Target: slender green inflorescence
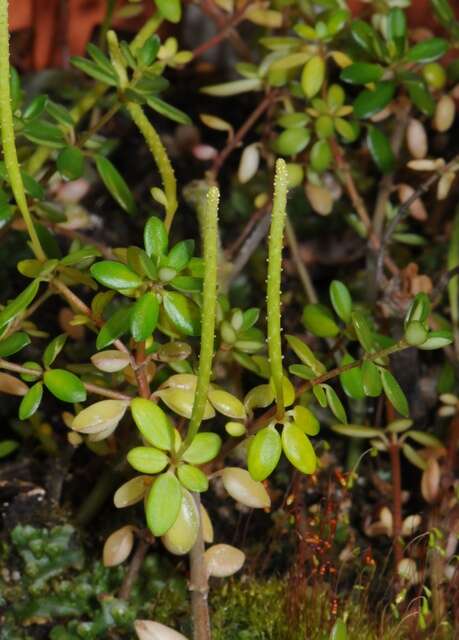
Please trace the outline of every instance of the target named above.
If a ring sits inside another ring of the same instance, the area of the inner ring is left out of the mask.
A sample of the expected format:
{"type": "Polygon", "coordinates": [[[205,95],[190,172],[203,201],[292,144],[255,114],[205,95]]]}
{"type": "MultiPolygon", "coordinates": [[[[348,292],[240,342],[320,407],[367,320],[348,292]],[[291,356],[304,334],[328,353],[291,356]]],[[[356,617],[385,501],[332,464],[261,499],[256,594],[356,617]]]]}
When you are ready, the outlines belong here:
{"type": "MultiPolygon", "coordinates": [[[[168,231],[170,229],[177,207],[177,186],[174,171],[166,151],[157,132],[145,114],[141,106],[132,102],[128,102],[126,107],[132,119],[144,137],[155,161],[162,179],[163,187],[166,198],[166,212],[165,225],[168,231]]],[[[112,30],[107,33],[107,39],[111,61],[117,73],[119,80],[119,87],[123,92],[129,85],[129,81],[122,53],[121,52],[117,36],[115,32],[112,30]]]]}
{"type": "Polygon", "coordinates": [[[283,379],[281,336],[281,287],[282,255],[284,228],[286,213],[288,177],[286,162],[282,159],[278,159],[276,163],[276,169],[274,185],[274,193],[271,224],[269,241],[267,290],[267,311],[268,349],[272,380],[274,384],[277,408],[277,418],[281,419],[284,414],[283,379]]]}
{"type": "Polygon", "coordinates": [[[33,251],[38,260],[45,261],[46,256],[42,248],[32,220],[25,193],[16,150],[10,88],[9,41],[8,18],[8,0],[0,0],[0,112],[1,134],[5,165],[16,202],[25,222],[30,238],[33,251]]]}
{"type": "Polygon", "coordinates": [[[201,229],[203,244],[203,252],[205,268],[203,286],[203,299],[201,317],[201,340],[196,393],[186,439],[183,444],[181,454],[190,445],[199,430],[204,413],[211,375],[215,333],[217,286],[217,252],[219,191],[217,187],[211,187],[207,195],[206,205],[203,211],[201,229]]]}
{"type": "Polygon", "coordinates": [[[174,171],[166,151],[157,132],[151,123],[145,115],[141,106],[134,103],[128,103],[127,108],[134,122],[137,126],[144,137],[156,163],[159,172],[161,176],[164,192],[166,196],[166,210],[165,225],[168,231],[170,229],[177,207],[177,185],[174,171]]]}

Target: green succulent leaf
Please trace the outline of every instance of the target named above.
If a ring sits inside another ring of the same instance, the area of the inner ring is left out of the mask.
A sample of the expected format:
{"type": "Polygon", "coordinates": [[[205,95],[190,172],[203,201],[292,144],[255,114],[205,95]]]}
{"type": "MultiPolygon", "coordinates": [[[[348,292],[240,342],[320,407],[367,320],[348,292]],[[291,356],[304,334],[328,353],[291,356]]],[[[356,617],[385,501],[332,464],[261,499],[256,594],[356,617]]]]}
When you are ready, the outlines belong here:
{"type": "Polygon", "coordinates": [[[427,462],[410,444],[405,443],[402,448],[402,451],[407,460],[413,464],[413,465],[422,470],[426,470],[427,462]]]}
{"type": "Polygon", "coordinates": [[[87,396],[85,387],[79,378],[74,374],[68,371],[61,369],[53,369],[44,373],[43,380],[46,387],[55,397],[64,402],[75,403],[84,402],[87,396]]]}
{"type": "Polygon", "coordinates": [[[167,465],[169,460],[167,455],[162,451],[152,447],[140,446],[131,449],[127,455],[127,460],[132,467],[138,472],[148,474],[156,474],[162,472],[167,465]]]}
{"type": "Polygon", "coordinates": [[[354,63],[343,69],[340,76],[343,81],[352,84],[366,84],[379,81],[383,78],[384,70],[379,64],[365,63],[354,63]]]}
{"type": "Polygon", "coordinates": [[[131,333],[133,337],[137,342],[144,341],[152,335],[158,321],[160,305],[157,296],[152,292],[147,292],[137,300],[132,309],[130,327],[131,333]]]}
{"type": "Polygon", "coordinates": [[[340,422],[347,423],[347,418],[345,410],[343,405],[341,401],[332,386],[325,384],[321,385],[324,390],[326,395],[327,403],[330,409],[335,416],[340,422]]]}
{"type": "Polygon", "coordinates": [[[188,264],[194,253],[194,240],[184,240],[173,246],[168,255],[166,261],[166,266],[173,269],[178,272],[182,271],[188,264]]]}
{"type": "Polygon", "coordinates": [[[61,176],[71,181],[80,178],[84,174],[85,160],[84,155],[81,150],[73,146],[68,146],[62,149],[61,149],[57,157],[56,162],[57,168],[61,176]]]}
{"type": "Polygon", "coordinates": [[[395,91],[395,83],[388,81],[376,83],[374,90],[367,89],[361,92],[354,102],[353,109],[354,116],[360,119],[369,118],[382,110],[390,103],[393,98],[395,91]]]}
{"type": "Polygon", "coordinates": [[[293,424],[286,424],[282,431],[282,445],[284,453],[293,466],[294,466],[302,472],[306,474],[313,474],[316,469],[317,462],[314,449],[309,439],[301,429],[293,424]]]}
{"type": "Polygon", "coordinates": [[[287,128],[279,135],[275,142],[275,149],[280,155],[287,156],[292,156],[297,154],[304,150],[310,141],[311,135],[309,130],[305,128],[287,128]]]}
{"type": "Polygon", "coordinates": [[[200,332],[200,315],[199,310],[195,303],[181,293],[166,291],[163,296],[163,301],[164,309],[169,319],[179,332],[185,335],[192,336],[198,336],[200,332]]]}
{"type": "Polygon", "coordinates": [[[168,234],[165,226],[162,220],[157,217],[154,216],[150,217],[145,226],[144,233],[144,245],[148,256],[157,258],[166,254],[168,246],[168,234]]]}
{"type": "Polygon", "coordinates": [[[442,38],[431,38],[415,44],[406,55],[406,60],[418,63],[426,63],[431,62],[440,58],[448,51],[448,42],[442,38]]]}
{"type": "Polygon", "coordinates": [[[330,287],[330,297],[332,305],[336,313],[343,322],[349,323],[351,319],[352,305],[352,299],[348,289],[344,283],[337,280],[332,280],[330,287]]]}
{"type": "Polygon", "coordinates": [[[131,411],[135,424],[147,442],[157,448],[168,451],[173,448],[174,438],[172,427],[166,415],[162,409],[152,401],[144,398],[135,398],[131,403],[131,411]]]}
{"type": "Polygon", "coordinates": [[[14,354],[18,352],[30,344],[31,341],[29,336],[24,332],[16,332],[10,336],[0,341],[0,357],[4,358],[14,354]]]}
{"type": "Polygon", "coordinates": [[[382,385],[380,373],[378,368],[373,362],[369,360],[365,360],[361,366],[363,387],[366,395],[370,397],[378,397],[382,392],[382,385]]]}
{"type": "Polygon", "coordinates": [[[40,405],[42,399],[43,391],[43,386],[42,382],[38,382],[33,385],[22,399],[19,408],[19,420],[25,420],[31,417],[36,412],[40,405]]]}
{"type": "Polygon", "coordinates": [[[357,336],[358,340],[364,349],[368,352],[372,351],[374,344],[374,335],[370,326],[365,316],[360,310],[354,310],[351,315],[352,323],[357,336]]]}
{"type": "Polygon", "coordinates": [[[67,334],[61,334],[52,340],[47,346],[44,352],[43,357],[43,364],[45,368],[49,368],[54,361],[62,350],[66,342],[67,338],[67,334]]]}
{"type": "Polygon", "coordinates": [[[307,330],[319,337],[335,337],[339,332],[339,327],[335,321],[331,312],[327,307],[318,303],[305,305],[303,312],[303,322],[307,330]]]}
{"type": "Polygon", "coordinates": [[[181,0],[154,0],[154,1],[159,12],[165,19],[171,22],[176,23],[180,21],[182,13],[181,0]]]}
{"type": "MultiPolygon", "coordinates": [[[[339,375],[341,386],[348,397],[355,399],[362,399],[366,396],[363,383],[363,375],[360,367],[355,367],[343,372],[339,375]]],[[[345,354],[341,362],[341,366],[345,366],[354,363],[355,359],[348,354],[345,354]]]]}
{"type": "Polygon", "coordinates": [[[248,461],[248,469],[253,479],[257,481],[263,481],[271,474],[278,464],[282,450],[282,444],[280,435],[274,427],[266,427],[258,432],[249,444],[247,463],[248,461]]]}
{"type": "Polygon", "coordinates": [[[96,342],[96,346],[98,350],[103,349],[112,343],[129,330],[132,306],[128,306],[119,309],[115,312],[113,314],[100,330],[96,342]]]}
{"type": "Polygon", "coordinates": [[[385,174],[392,171],[395,163],[395,158],[388,138],[378,127],[371,126],[368,131],[367,144],[373,159],[375,163],[381,171],[381,172],[385,174]]]}
{"type": "Polygon", "coordinates": [[[117,290],[130,289],[136,288],[142,284],[142,279],[134,272],[122,263],[109,260],[105,260],[96,263],[91,266],[90,271],[93,278],[106,287],[117,290]]]}
{"type": "Polygon", "coordinates": [[[384,433],[382,429],[379,429],[362,425],[348,424],[335,424],[337,425],[332,425],[331,429],[335,432],[349,437],[362,438],[375,438],[383,436],[384,433]]]}
{"type": "Polygon", "coordinates": [[[393,375],[385,368],[380,368],[381,378],[384,391],[387,397],[395,409],[404,417],[408,417],[409,413],[409,406],[405,395],[399,384],[393,375]]]}
{"type": "Polygon", "coordinates": [[[3,309],[0,312],[0,329],[1,329],[29,306],[35,298],[38,292],[40,281],[37,279],[32,282],[13,300],[3,309]]]}
{"type": "Polygon", "coordinates": [[[182,499],[182,490],[179,481],[172,473],[166,472],[157,477],[146,499],[145,508],[147,524],[153,535],[158,537],[164,535],[172,526],[176,520],[180,510],[182,499]]]}
{"type": "Polygon", "coordinates": [[[184,461],[194,465],[206,464],[215,458],[219,453],[221,446],[221,438],[217,434],[210,432],[199,432],[195,437],[190,445],[184,452],[182,457],[184,461]]]}
{"type": "Polygon", "coordinates": [[[207,491],[209,484],[208,478],[203,471],[192,465],[186,464],[178,466],[177,473],[178,479],[185,488],[193,492],[202,492],[207,491]]]}

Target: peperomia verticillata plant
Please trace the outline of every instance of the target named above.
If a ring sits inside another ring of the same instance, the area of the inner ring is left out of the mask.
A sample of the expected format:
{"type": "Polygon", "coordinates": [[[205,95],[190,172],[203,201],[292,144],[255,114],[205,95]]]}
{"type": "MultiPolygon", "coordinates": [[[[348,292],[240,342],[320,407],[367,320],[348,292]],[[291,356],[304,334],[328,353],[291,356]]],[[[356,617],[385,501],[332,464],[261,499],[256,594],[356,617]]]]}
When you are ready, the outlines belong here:
{"type": "MultiPolygon", "coordinates": [[[[382,255],[395,223],[394,241],[407,245],[417,238],[401,220],[404,205],[390,204],[391,189],[384,210],[371,225],[356,191],[348,159],[360,141],[381,174],[390,175],[395,166],[384,123],[371,119],[389,108],[391,119],[410,95],[416,118],[432,118],[436,129],[446,131],[434,109],[444,85],[430,95],[419,72],[446,52],[447,40],[432,37],[420,46],[409,44],[403,11],[392,7],[380,16],[381,29],[359,20],[352,24],[348,10],[326,9],[318,16],[303,15],[302,3],[290,2],[293,35],[273,35],[287,16],[277,6],[246,17],[261,27],[276,18],[260,41],[260,63],[238,65],[244,79],[204,90],[213,95],[235,95],[241,91],[266,92],[257,108],[269,118],[267,136],[243,150],[237,178],[243,185],[259,174],[260,183],[251,185],[271,225],[267,247],[266,324],[258,308],[245,305],[242,297],[234,307],[231,287],[218,292],[219,265],[227,266],[218,229],[219,189],[214,185],[223,157],[217,155],[197,207],[202,249],[196,254],[194,239],[184,239],[176,222],[182,195],[156,119],[164,117],[180,125],[190,125],[189,116],[160,97],[168,87],[167,71],[185,66],[198,54],[180,50],[174,37],[162,42],[155,33],[164,15],[153,16],[129,45],[107,30],[108,53],[90,43],[87,57],[73,57],[73,66],[98,83],[71,109],[41,94],[25,105],[18,77],[9,65],[7,2],[0,0],[0,110],[4,164],[0,168],[0,204],[9,225],[23,217],[33,253],[18,261],[18,275],[31,281],[0,310],[0,391],[19,398],[18,419],[28,425],[40,417],[52,397],[63,409],[60,422],[69,443],[107,461],[108,480],[86,498],[99,511],[121,467],[125,479],[112,496],[116,508],[133,507],[132,522],[145,522],[144,532],[129,521],[108,536],[102,555],[109,567],[129,561],[137,537],[146,533],[173,555],[189,557],[194,640],[209,640],[211,633],[208,605],[209,577],[228,577],[243,568],[244,551],[224,543],[214,544],[210,485],[223,490],[244,507],[269,511],[278,468],[288,476],[294,469],[308,476],[322,472],[322,443],[313,440],[323,425],[333,425],[325,434],[371,439],[374,449],[390,453],[399,472],[399,452],[421,467],[423,458],[405,440],[438,445],[432,436],[411,428],[411,421],[393,420],[385,430],[371,423],[376,403],[408,418],[411,407],[397,378],[392,355],[407,349],[433,350],[449,346],[453,339],[447,323],[432,312],[426,292],[411,292],[398,307],[383,300],[384,312],[339,279],[331,282],[327,298],[308,299],[289,323],[291,333],[282,341],[282,280],[284,233],[287,221],[294,231],[295,199],[303,186],[309,215],[331,216],[343,184],[356,211],[346,212],[346,223],[374,254],[378,247],[387,270],[400,279],[400,270],[382,255]],[[78,218],[91,219],[83,206],[50,203],[49,175],[61,185],[78,185],[90,167],[120,215],[133,222],[132,237],[121,246],[110,246],[80,232],[78,218]],[[104,135],[106,124],[123,114],[135,124],[152,156],[158,175],[147,179],[154,206],[160,205],[163,215],[134,195],[123,172],[111,160],[114,141],[104,135]],[[51,336],[34,321],[58,299],[70,320],[51,336]],[[386,334],[387,318],[400,322],[398,338],[386,334]],[[85,350],[77,348],[76,329],[86,332],[85,350]],[[363,419],[354,425],[355,405],[363,406],[363,419]],[[83,118],[100,99],[89,126],[83,118]],[[224,379],[229,370],[237,381],[224,379]],[[26,158],[22,171],[17,157],[26,158]],[[402,105],[392,102],[399,93],[402,105]]],[[[456,164],[448,169],[419,153],[411,137],[408,144],[415,170],[427,169],[455,175],[456,164]]],[[[159,622],[137,621],[136,629],[140,639],[168,637],[159,622]]],[[[228,132],[227,154],[243,140],[224,121],[206,118],[215,130],[228,132]]],[[[394,478],[396,523],[392,529],[395,550],[401,521],[400,483],[394,478]]],[[[450,248],[450,268],[457,268],[457,247],[450,248]]],[[[451,316],[457,325],[456,299],[451,300],[451,316]]],[[[169,637],[184,638],[170,629],[169,637]]]]}

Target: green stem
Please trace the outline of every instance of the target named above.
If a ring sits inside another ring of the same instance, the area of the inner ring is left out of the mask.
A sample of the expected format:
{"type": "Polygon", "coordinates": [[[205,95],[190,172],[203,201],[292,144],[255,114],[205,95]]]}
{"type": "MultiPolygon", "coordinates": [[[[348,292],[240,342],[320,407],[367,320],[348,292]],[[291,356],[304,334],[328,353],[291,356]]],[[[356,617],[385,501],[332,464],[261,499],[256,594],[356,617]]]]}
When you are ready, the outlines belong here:
{"type": "Polygon", "coordinates": [[[218,217],[219,191],[217,187],[211,187],[208,192],[206,205],[202,217],[202,232],[204,261],[205,269],[203,287],[203,298],[201,316],[201,338],[199,364],[195,397],[187,435],[179,453],[179,457],[190,445],[198,432],[203,418],[211,375],[214,344],[216,313],[217,281],[217,241],[218,233],[217,229],[218,217]]]}
{"type": "Polygon", "coordinates": [[[277,410],[277,418],[281,419],[284,414],[283,379],[281,335],[281,279],[283,239],[286,213],[288,174],[286,164],[283,159],[278,159],[276,163],[276,171],[274,185],[274,193],[271,226],[269,240],[267,289],[267,310],[268,348],[271,373],[275,390],[277,410]]]}
{"type": "Polygon", "coordinates": [[[25,222],[31,241],[33,251],[37,259],[43,262],[47,259],[41,246],[28,206],[23,184],[16,150],[12,109],[11,104],[10,81],[9,46],[8,15],[8,0],[0,0],[0,113],[1,133],[5,165],[16,202],[25,222]]]}
{"type": "Polygon", "coordinates": [[[166,207],[166,211],[165,226],[169,231],[177,208],[177,186],[174,171],[166,151],[158,134],[151,123],[145,115],[141,106],[134,103],[127,103],[127,109],[135,123],[144,137],[156,163],[159,173],[160,173],[167,202],[166,207]]]}

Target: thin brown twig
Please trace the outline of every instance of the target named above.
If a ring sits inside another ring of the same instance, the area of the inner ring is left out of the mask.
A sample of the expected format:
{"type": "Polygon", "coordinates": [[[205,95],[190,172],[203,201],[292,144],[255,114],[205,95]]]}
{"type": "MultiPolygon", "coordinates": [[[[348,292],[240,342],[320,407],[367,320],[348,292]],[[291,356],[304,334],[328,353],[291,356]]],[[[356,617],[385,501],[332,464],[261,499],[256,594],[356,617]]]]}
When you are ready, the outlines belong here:
{"type": "MultiPolygon", "coordinates": [[[[341,176],[341,179],[349,197],[360,219],[363,224],[368,235],[368,239],[371,247],[375,250],[379,250],[381,243],[379,238],[373,233],[369,214],[364,202],[360,195],[356,186],[348,163],[344,158],[341,150],[336,140],[332,139],[331,141],[334,156],[338,171],[341,176]]],[[[385,256],[384,262],[392,275],[398,275],[399,271],[394,262],[389,258],[385,256]]]]}
{"type": "Polygon", "coordinates": [[[209,173],[210,181],[215,181],[223,165],[228,157],[241,142],[260,117],[271,105],[279,96],[279,90],[270,90],[259,103],[255,109],[238,130],[234,136],[215,158],[209,173]]]}
{"type": "Polygon", "coordinates": [[[410,207],[414,202],[428,192],[431,186],[437,182],[445,172],[446,172],[459,161],[459,154],[457,154],[444,166],[439,170],[434,173],[412,193],[413,194],[399,206],[396,214],[388,226],[381,240],[377,262],[377,274],[381,273],[383,261],[386,259],[385,250],[396,228],[404,218],[408,215],[410,207]]]}
{"type": "Polygon", "coordinates": [[[153,542],[150,535],[141,535],[136,549],[131,560],[119,591],[118,597],[123,600],[129,601],[132,589],[136,581],[142,566],[144,560],[150,546],[153,542]]]}
{"type": "Polygon", "coordinates": [[[256,223],[267,214],[270,209],[272,203],[270,200],[260,208],[255,210],[237,238],[225,251],[225,256],[227,260],[231,260],[234,255],[239,251],[247,237],[249,236],[256,223]]]}
{"type": "Polygon", "coordinates": [[[233,35],[234,33],[234,29],[244,18],[245,12],[250,4],[250,0],[249,0],[232,15],[227,21],[223,21],[217,17],[216,13],[210,9],[206,11],[215,21],[219,23],[220,31],[207,41],[197,47],[193,51],[193,58],[195,59],[201,56],[209,50],[216,46],[225,39],[233,35]]]}
{"type": "Polygon", "coordinates": [[[311,277],[307,268],[302,259],[295,231],[291,222],[287,215],[286,220],[286,234],[292,258],[309,302],[312,303],[318,303],[318,298],[311,277]]]}

